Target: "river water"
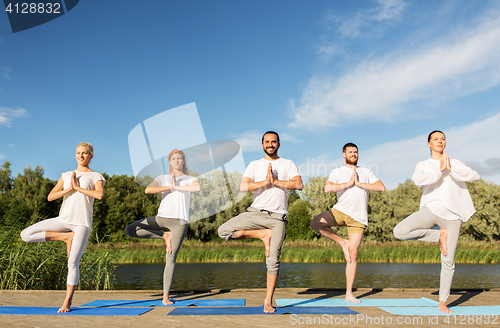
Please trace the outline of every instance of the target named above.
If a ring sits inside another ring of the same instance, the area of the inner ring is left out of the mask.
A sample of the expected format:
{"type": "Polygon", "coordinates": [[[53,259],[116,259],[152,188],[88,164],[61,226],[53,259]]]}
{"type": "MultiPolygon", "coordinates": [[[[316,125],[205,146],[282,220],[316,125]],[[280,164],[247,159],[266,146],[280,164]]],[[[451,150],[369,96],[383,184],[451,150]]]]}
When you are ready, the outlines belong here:
{"type": "MultiPolygon", "coordinates": [[[[172,290],[215,289],[262,288],[266,288],[266,269],[264,263],[177,263],[172,290]]],[[[412,264],[362,263],[358,265],[354,288],[435,288],[439,287],[440,264],[412,264]]],[[[277,288],[345,288],[345,264],[329,263],[281,263],[277,288]]],[[[117,266],[116,273],[115,289],[132,290],[162,290],[162,284],[164,264],[128,264],[117,266]]],[[[500,264],[457,264],[452,288],[500,288],[500,264]]]]}

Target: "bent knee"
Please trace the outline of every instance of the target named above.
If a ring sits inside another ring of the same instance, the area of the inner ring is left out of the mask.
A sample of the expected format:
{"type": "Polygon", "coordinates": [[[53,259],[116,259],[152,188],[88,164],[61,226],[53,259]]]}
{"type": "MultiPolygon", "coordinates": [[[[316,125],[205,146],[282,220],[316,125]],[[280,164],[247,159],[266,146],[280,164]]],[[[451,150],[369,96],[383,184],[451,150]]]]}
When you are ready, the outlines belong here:
{"type": "Polygon", "coordinates": [[[225,225],[221,225],[218,229],[218,236],[222,239],[227,240],[225,241],[229,240],[232,234],[232,231],[229,231],[229,229],[227,229],[225,225]]]}
{"type": "Polygon", "coordinates": [[[137,235],[137,230],[135,225],[133,224],[131,224],[127,226],[125,230],[126,230],[126,234],[130,237],[136,237],[137,235]]]}
{"type": "Polygon", "coordinates": [[[29,242],[31,238],[31,233],[30,235],[27,231],[27,229],[23,230],[20,234],[21,238],[24,242],[29,242]]]}
{"type": "Polygon", "coordinates": [[[400,227],[398,226],[397,226],[393,229],[393,233],[394,237],[400,240],[403,240],[407,234],[407,232],[400,227]]]}
{"type": "Polygon", "coordinates": [[[317,232],[324,226],[325,226],[325,223],[321,222],[322,217],[318,216],[311,220],[310,225],[311,229],[312,229],[317,232]]]}

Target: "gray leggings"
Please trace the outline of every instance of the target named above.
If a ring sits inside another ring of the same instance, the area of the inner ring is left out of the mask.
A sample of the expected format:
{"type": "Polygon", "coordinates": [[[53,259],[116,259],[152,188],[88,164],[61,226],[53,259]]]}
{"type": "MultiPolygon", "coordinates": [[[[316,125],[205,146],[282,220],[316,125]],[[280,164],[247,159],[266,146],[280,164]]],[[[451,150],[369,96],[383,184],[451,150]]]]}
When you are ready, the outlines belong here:
{"type": "Polygon", "coordinates": [[[164,271],[163,284],[164,293],[169,294],[175,269],[175,263],[177,255],[187,231],[188,225],[177,219],[173,219],[155,216],[136,221],[126,227],[126,231],[127,235],[133,238],[154,238],[158,239],[163,237],[164,233],[164,229],[169,229],[171,233],[172,254],[166,254],[166,263],[164,271]]]}
{"type": "Polygon", "coordinates": [[[270,243],[270,253],[266,260],[267,272],[271,275],[277,275],[279,270],[281,250],[285,236],[287,221],[287,214],[264,211],[249,206],[246,211],[231,219],[219,227],[218,231],[219,237],[225,240],[236,239],[237,231],[242,230],[255,230],[272,229],[272,235],[270,243]]]}
{"type": "Polygon", "coordinates": [[[447,256],[441,255],[441,270],[439,296],[440,301],[447,301],[450,294],[450,290],[455,270],[455,266],[454,259],[462,222],[461,220],[444,220],[433,213],[426,207],[411,215],[399,223],[394,229],[393,233],[396,238],[402,240],[415,240],[439,243],[440,231],[431,228],[438,226],[439,228],[448,230],[447,245],[447,256]]]}

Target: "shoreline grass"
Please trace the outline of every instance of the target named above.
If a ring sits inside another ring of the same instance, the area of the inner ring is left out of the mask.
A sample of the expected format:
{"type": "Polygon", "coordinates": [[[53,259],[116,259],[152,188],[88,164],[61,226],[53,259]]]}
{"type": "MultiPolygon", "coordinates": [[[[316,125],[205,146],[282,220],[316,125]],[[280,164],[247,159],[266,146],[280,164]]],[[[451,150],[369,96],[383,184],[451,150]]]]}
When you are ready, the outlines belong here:
{"type": "MultiPolygon", "coordinates": [[[[245,262],[265,262],[264,250],[261,241],[202,242],[194,240],[186,240],[183,244],[176,261],[182,263],[204,263],[245,262]]],[[[441,257],[438,244],[417,242],[413,241],[384,243],[369,241],[361,245],[358,255],[358,263],[440,263],[441,257]]],[[[283,247],[281,257],[282,262],[308,263],[319,262],[341,263],[345,261],[341,248],[333,242],[324,239],[309,241],[286,241],[283,247]]],[[[165,263],[165,246],[162,240],[148,240],[141,242],[114,244],[114,257],[117,264],[144,263],[165,263]]],[[[455,263],[500,263],[500,242],[460,241],[457,250],[455,258],[455,263]]]]}

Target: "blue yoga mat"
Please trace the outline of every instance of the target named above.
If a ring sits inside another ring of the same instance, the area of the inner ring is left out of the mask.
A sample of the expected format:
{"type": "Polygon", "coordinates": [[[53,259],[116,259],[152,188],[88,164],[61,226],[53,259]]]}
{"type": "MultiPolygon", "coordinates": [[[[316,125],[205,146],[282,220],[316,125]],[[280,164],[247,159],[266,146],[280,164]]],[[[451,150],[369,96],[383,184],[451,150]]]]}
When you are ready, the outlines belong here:
{"type": "Polygon", "coordinates": [[[258,307],[217,307],[195,308],[177,308],[171,311],[168,315],[261,315],[284,314],[326,314],[357,315],[359,313],[346,307],[277,307],[275,313],[263,313],[264,306],[258,307]]]}
{"type": "Polygon", "coordinates": [[[80,307],[71,308],[71,312],[61,313],[57,313],[60,307],[22,307],[0,306],[0,314],[17,315],[69,315],[92,316],[138,316],[152,310],[152,308],[78,308],[80,307]]]}
{"type": "Polygon", "coordinates": [[[422,316],[434,316],[438,315],[442,316],[453,315],[457,316],[464,315],[500,315],[500,306],[459,306],[455,307],[449,307],[454,313],[448,314],[444,313],[438,310],[437,307],[378,307],[387,312],[395,315],[422,316]]]}
{"type": "Polygon", "coordinates": [[[203,300],[198,300],[174,300],[174,305],[163,305],[161,300],[98,300],[82,305],[82,307],[150,307],[154,306],[163,307],[176,307],[199,306],[244,306],[246,301],[245,299],[219,299],[211,300],[207,299],[203,300]]]}
{"type": "Polygon", "coordinates": [[[391,307],[412,306],[416,307],[421,306],[437,306],[439,303],[433,300],[425,298],[419,299],[359,299],[362,303],[357,303],[349,302],[344,299],[276,299],[276,304],[279,306],[300,306],[304,307],[315,306],[346,306],[350,307],[367,306],[384,306],[391,307]]]}

